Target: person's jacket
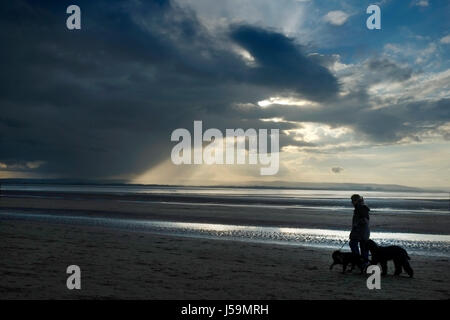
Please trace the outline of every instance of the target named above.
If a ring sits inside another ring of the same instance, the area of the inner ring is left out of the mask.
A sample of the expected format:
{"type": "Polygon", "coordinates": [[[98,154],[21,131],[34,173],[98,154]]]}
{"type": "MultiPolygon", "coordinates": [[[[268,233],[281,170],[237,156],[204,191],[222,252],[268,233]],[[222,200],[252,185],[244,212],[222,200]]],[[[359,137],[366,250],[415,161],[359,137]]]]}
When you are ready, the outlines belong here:
{"type": "Polygon", "coordinates": [[[362,204],[359,204],[355,207],[352,222],[352,229],[350,235],[350,239],[359,240],[369,240],[370,235],[369,222],[369,213],[370,209],[366,205],[362,204]]]}

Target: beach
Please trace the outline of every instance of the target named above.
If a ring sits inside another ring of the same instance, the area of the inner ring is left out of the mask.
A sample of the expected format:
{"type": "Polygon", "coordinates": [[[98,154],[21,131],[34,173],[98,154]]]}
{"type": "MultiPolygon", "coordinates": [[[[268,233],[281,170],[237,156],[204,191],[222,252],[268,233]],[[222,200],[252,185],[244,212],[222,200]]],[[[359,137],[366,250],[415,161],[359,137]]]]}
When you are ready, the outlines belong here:
{"type": "Polygon", "coordinates": [[[0,230],[1,239],[0,246],[2,282],[0,286],[0,298],[5,299],[446,299],[450,298],[449,260],[444,258],[412,256],[411,264],[417,276],[413,279],[405,277],[393,277],[390,264],[391,274],[382,278],[381,290],[367,290],[366,277],[355,271],[350,274],[341,274],[339,265],[330,272],[331,252],[326,250],[214,240],[204,240],[107,230],[102,229],[33,223],[2,222],[0,230]],[[81,290],[67,290],[66,285],[66,267],[72,264],[80,265],[82,275],[81,290]]]}
{"type": "MultiPolygon", "coordinates": [[[[329,310],[336,316],[362,316],[383,313],[372,306],[355,315],[355,307],[339,300],[396,299],[450,300],[450,1],[421,0],[395,1],[232,0],[224,1],[189,0],[57,1],[1,1],[0,18],[1,49],[0,98],[0,300],[106,299],[149,300],[122,308],[126,318],[137,312],[134,305],[142,303],[145,317],[184,319],[213,318],[213,304],[216,317],[287,319],[329,310]],[[322,303],[298,303],[297,299],[338,300],[339,306],[328,308],[322,303]],[[296,300],[273,304],[270,314],[259,300],[296,300]],[[376,286],[382,270],[381,289],[369,289],[367,280],[376,286]],[[348,261],[357,269],[343,274],[348,261]],[[225,299],[225,304],[195,299],[225,299]],[[290,316],[279,316],[280,309],[289,311],[290,316]],[[329,270],[332,263],[344,263],[329,270]]],[[[101,316],[115,309],[100,304],[101,316]]],[[[12,301],[13,314],[22,310],[12,301]]],[[[425,311],[437,314],[434,307],[425,311]]]]}
{"type": "MultiPolygon", "coordinates": [[[[330,271],[332,247],[283,244],[237,238],[206,237],[201,234],[174,233],[160,234],[130,225],[126,228],[88,223],[89,219],[102,217],[116,221],[131,219],[135,221],[182,221],[191,223],[269,226],[297,228],[348,229],[352,213],[342,214],[306,209],[210,204],[180,203],[176,201],[137,201],[115,196],[91,196],[72,194],[61,197],[33,193],[17,195],[3,193],[0,203],[0,271],[1,275],[0,294],[1,299],[306,299],[450,299],[449,270],[450,260],[447,254],[426,255],[411,253],[411,264],[416,274],[412,280],[404,274],[399,277],[393,276],[393,263],[389,264],[388,275],[381,279],[381,290],[368,290],[366,284],[367,275],[361,275],[358,270],[342,275],[340,265],[330,271]],[[66,268],[73,263],[81,268],[82,290],[67,290],[66,285],[66,268]],[[40,220],[36,219],[42,212],[64,218],[40,220]],[[78,215],[86,220],[63,220],[78,215]],[[15,219],[15,215],[25,217],[15,219]]],[[[448,215],[384,214],[373,215],[371,223],[372,231],[421,233],[448,235],[450,219],[448,215]]]]}

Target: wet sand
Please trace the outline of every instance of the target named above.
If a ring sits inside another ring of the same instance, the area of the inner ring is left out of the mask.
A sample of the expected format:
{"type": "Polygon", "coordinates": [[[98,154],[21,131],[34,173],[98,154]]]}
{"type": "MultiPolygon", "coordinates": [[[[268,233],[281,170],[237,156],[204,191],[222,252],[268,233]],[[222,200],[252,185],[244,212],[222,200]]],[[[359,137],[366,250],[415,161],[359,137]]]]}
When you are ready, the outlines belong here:
{"type": "MultiPolygon", "coordinates": [[[[58,198],[10,197],[2,197],[0,203],[0,210],[10,209],[53,211],[60,213],[90,215],[94,216],[171,221],[194,222],[202,222],[226,224],[287,227],[298,228],[314,228],[347,230],[351,224],[352,210],[349,206],[349,213],[300,208],[282,208],[275,206],[248,206],[244,204],[231,206],[206,203],[199,204],[193,203],[177,203],[180,199],[176,197],[164,198],[164,202],[156,201],[136,201],[126,197],[97,196],[87,197],[83,195],[66,194],[63,199],[58,198]]],[[[433,214],[421,215],[413,213],[401,213],[378,212],[371,214],[371,231],[383,231],[415,233],[450,234],[450,214],[433,214]]]]}
{"type": "MultiPolygon", "coordinates": [[[[193,299],[450,299],[449,258],[411,255],[411,263],[416,275],[414,279],[393,276],[393,265],[389,266],[389,275],[382,278],[382,290],[367,290],[366,277],[357,272],[343,275],[339,266],[330,272],[331,250],[325,249],[220,240],[197,239],[95,227],[31,221],[0,220],[0,299],[193,299]],[[69,291],[66,287],[66,267],[72,264],[80,265],[82,272],[82,289],[69,291]]],[[[37,209],[47,212],[64,211],[68,214],[81,213],[85,215],[178,221],[341,229],[348,228],[352,215],[310,210],[199,205],[128,202],[116,199],[68,199],[14,198],[1,197],[0,210],[11,208],[33,212],[37,209]]],[[[372,231],[389,231],[449,234],[450,218],[446,215],[433,215],[427,216],[382,214],[371,216],[372,231]]]]}

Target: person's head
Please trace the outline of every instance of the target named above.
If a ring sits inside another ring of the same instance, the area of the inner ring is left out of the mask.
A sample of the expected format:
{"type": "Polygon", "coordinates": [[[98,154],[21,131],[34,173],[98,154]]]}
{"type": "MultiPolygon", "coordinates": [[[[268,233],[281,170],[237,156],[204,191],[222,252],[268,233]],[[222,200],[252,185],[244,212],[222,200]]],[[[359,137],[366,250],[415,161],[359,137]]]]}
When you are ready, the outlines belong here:
{"type": "Polygon", "coordinates": [[[361,203],[362,204],[364,200],[363,201],[363,197],[361,197],[361,196],[357,194],[353,194],[351,197],[352,204],[355,206],[359,203],[361,203]]]}

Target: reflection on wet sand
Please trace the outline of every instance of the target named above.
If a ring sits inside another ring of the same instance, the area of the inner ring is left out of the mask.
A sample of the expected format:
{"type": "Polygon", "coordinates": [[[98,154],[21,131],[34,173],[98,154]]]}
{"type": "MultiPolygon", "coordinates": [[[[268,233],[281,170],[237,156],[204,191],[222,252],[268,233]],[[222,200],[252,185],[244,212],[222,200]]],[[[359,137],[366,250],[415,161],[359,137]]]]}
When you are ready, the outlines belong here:
{"type": "MultiPolygon", "coordinates": [[[[296,228],[253,226],[201,223],[139,220],[135,219],[115,219],[102,217],[74,216],[40,213],[8,212],[0,212],[0,219],[17,220],[26,220],[86,225],[110,228],[118,228],[141,232],[148,232],[167,235],[172,235],[189,237],[254,242],[262,242],[286,245],[294,245],[336,248],[348,241],[349,232],[343,230],[296,228]]],[[[450,256],[450,235],[423,234],[411,233],[372,232],[371,238],[381,245],[388,245],[393,244],[402,246],[412,253],[443,256],[450,256]]]]}

